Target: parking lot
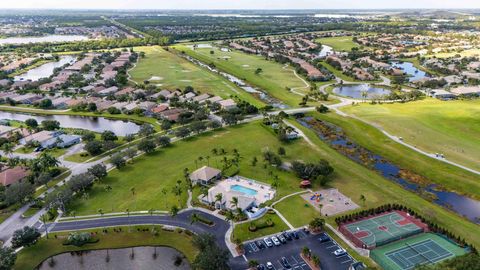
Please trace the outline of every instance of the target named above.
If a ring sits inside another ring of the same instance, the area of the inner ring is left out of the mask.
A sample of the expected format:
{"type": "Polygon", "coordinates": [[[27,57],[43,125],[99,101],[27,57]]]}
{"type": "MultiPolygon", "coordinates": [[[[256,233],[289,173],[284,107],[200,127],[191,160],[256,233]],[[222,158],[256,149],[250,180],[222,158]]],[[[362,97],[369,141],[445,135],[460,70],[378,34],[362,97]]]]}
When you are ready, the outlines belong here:
{"type": "Polygon", "coordinates": [[[279,246],[267,247],[265,244],[264,247],[260,247],[254,242],[259,241],[263,242],[263,238],[244,243],[245,253],[246,260],[255,260],[260,264],[266,265],[267,262],[271,262],[276,270],[287,269],[306,270],[311,269],[300,256],[301,251],[305,246],[311,249],[312,253],[320,257],[321,263],[321,269],[344,270],[348,269],[351,264],[356,261],[347,253],[338,257],[332,253],[341,247],[332,239],[323,243],[318,239],[319,235],[308,234],[299,229],[298,232],[299,239],[292,239],[279,246]],[[291,268],[285,268],[281,262],[282,257],[286,258],[291,268]]]}

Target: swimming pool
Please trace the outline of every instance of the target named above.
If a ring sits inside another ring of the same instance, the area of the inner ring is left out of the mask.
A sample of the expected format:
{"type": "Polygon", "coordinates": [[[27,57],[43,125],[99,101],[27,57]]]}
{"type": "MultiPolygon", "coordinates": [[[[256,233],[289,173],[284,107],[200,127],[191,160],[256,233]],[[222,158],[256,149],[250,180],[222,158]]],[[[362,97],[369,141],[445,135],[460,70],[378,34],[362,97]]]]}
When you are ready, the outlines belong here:
{"type": "Polygon", "coordinates": [[[230,188],[231,190],[236,191],[243,193],[247,195],[254,196],[257,194],[257,191],[253,189],[249,188],[239,185],[232,185],[230,188]]]}

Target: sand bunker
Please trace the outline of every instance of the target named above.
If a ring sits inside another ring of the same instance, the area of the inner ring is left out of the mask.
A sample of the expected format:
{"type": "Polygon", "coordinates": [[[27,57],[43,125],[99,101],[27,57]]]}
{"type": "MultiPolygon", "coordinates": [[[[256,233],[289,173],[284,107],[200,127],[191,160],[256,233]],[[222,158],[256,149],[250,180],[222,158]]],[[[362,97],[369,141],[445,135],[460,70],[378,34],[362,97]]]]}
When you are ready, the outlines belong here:
{"type": "Polygon", "coordinates": [[[158,81],[163,80],[163,77],[156,76],[152,76],[149,80],[150,81],[158,81]]]}

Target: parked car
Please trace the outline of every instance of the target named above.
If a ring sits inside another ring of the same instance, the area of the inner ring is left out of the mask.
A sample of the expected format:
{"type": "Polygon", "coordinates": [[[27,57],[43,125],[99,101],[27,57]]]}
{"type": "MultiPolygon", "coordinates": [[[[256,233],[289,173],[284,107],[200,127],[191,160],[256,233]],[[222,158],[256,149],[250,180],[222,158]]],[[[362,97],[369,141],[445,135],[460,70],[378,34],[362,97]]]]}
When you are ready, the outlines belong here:
{"type": "Polygon", "coordinates": [[[340,248],[338,249],[333,252],[335,256],[340,257],[338,256],[342,256],[346,254],[346,251],[342,248],[340,248]]]}
{"type": "Polygon", "coordinates": [[[305,234],[309,234],[310,232],[307,228],[303,228],[303,231],[305,234]]]}
{"type": "Polygon", "coordinates": [[[273,236],[272,235],[271,239],[274,245],[277,246],[281,245],[281,243],[277,237],[273,236]]]}
{"type": "Polygon", "coordinates": [[[281,234],[280,233],[277,237],[283,245],[284,244],[286,243],[286,238],[281,234]]]}
{"type": "Polygon", "coordinates": [[[256,246],[257,244],[258,248],[263,249],[265,248],[265,245],[263,241],[258,240],[257,242],[256,240],[256,246]]]}
{"type": "Polygon", "coordinates": [[[292,237],[296,239],[299,239],[299,235],[298,235],[297,231],[292,231],[294,232],[291,232],[292,237]]]}
{"type": "Polygon", "coordinates": [[[265,243],[267,247],[273,247],[273,243],[271,239],[269,238],[264,238],[263,240],[265,243]]]}
{"type": "Polygon", "coordinates": [[[265,270],[266,268],[264,264],[260,264],[257,266],[257,270],[265,270]]]}
{"type": "Polygon", "coordinates": [[[271,262],[267,262],[266,264],[266,268],[269,270],[274,269],[274,267],[272,263],[271,262]]]}
{"type": "Polygon", "coordinates": [[[286,232],[283,232],[282,234],[288,241],[292,240],[292,235],[291,237],[290,233],[286,232]]]}
{"type": "Polygon", "coordinates": [[[288,261],[285,257],[282,257],[281,259],[281,263],[284,268],[288,269],[292,268],[291,267],[288,261]]]}
{"type": "Polygon", "coordinates": [[[319,236],[318,240],[321,242],[327,242],[331,241],[330,237],[325,233],[321,233],[319,236]]]}

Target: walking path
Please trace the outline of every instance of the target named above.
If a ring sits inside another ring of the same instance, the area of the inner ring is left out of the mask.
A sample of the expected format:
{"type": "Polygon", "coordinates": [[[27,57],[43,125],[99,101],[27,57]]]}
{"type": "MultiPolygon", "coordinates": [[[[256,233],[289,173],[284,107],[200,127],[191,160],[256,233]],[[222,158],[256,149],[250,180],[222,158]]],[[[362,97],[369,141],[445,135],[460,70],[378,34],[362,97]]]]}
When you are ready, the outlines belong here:
{"type": "Polygon", "coordinates": [[[297,90],[302,89],[307,89],[307,91],[310,87],[310,85],[307,81],[297,74],[296,70],[292,69],[290,69],[288,64],[285,64],[281,69],[288,70],[292,71],[295,76],[305,84],[305,86],[303,87],[297,87],[289,89],[294,93],[301,96],[305,96],[305,94],[297,91],[297,90]]]}

